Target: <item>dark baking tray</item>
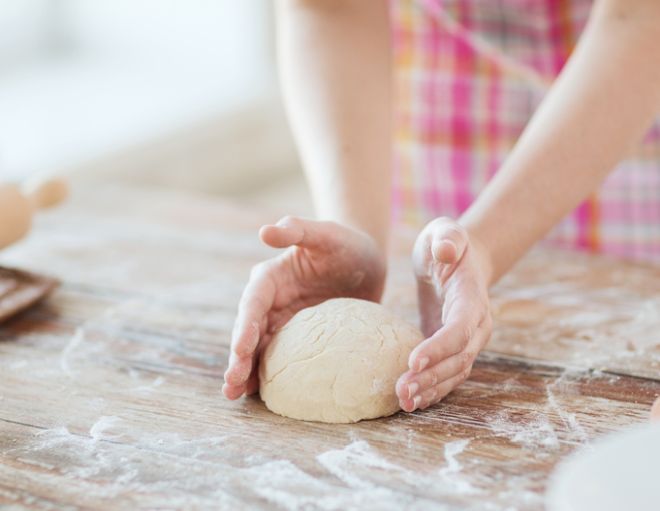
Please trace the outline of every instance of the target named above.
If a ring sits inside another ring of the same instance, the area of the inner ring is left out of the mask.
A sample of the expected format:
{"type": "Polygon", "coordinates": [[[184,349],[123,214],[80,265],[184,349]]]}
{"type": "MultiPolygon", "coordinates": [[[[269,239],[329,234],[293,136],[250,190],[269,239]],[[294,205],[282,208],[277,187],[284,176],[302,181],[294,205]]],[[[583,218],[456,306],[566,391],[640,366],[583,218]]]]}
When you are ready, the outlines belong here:
{"type": "Polygon", "coordinates": [[[0,323],[25,310],[48,296],[60,283],[57,279],[47,276],[16,269],[3,267],[0,266],[0,323]]]}

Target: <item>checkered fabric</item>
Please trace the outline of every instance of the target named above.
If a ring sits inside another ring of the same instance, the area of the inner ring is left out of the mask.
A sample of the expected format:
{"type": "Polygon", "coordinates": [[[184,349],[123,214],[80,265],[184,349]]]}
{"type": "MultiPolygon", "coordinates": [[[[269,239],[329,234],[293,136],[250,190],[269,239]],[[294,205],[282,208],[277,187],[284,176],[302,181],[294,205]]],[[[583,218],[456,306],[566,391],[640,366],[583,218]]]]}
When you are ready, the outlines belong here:
{"type": "MultiPolygon", "coordinates": [[[[570,54],[587,20],[592,4],[591,0],[391,0],[391,7],[397,94],[397,127],[393,199],[395,220],[418,226],[439,215],[458,217],[476,197],[500,166],[570,54]]],[[[554,229],[545,242],[556,246],[602,252],[630,259],[660,261],[660,124],[656,124],[636,151],[618,166],[599,189],[554,229]]]]}

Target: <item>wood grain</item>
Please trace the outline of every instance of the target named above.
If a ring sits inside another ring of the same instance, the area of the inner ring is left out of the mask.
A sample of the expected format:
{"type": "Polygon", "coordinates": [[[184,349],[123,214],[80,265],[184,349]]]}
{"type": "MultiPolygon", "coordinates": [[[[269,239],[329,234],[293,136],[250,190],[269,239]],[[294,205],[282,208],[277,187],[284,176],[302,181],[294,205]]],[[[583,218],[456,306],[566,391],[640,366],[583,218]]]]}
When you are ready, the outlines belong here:
{"type": "MultiPolygon", "coordinates": [[[[607,259],[540,251],[528,258],[493,292],[498,325],[496,335],[466,383],[440,404],[426,411],[341,426],[292,421],[270,413],[256,397],[229,403],[219,395],[236,304],[251,265],[274,252],[259,246],[255,232],[261,222],[274,220],[280,214],[192,195],[112,188],[104,190],[75,189],[72,204],[39,220],[32,238],[1,255],[3,263],[51,272],[64,282],[46,303],[15,318],[0,329],[0,503],[31,509],[353,509],[542,509],[547,477],[558,462],[596,437],[647,420],[651,402],[660,392],[657,364],[658,340],[653,333],[660,277],[657,268],[618,264],[607,259]],[[619,348],[635,355],[620,357],[619,348]]],[[[411,236],[401,229],[394,247],[386,302],[398,312],[415,320],[414,288],[406,255],[411,236]]]]}

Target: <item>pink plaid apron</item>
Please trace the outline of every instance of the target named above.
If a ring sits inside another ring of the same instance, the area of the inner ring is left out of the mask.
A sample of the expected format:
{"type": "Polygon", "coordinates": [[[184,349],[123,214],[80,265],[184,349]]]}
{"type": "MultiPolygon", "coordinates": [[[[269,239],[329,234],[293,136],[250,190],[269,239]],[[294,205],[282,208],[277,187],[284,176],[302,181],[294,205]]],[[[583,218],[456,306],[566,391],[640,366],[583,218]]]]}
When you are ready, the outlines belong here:
{"type": "MultiPolygon", "coordinates": [[[[519,136],[537,106],[568,58],[587,20],[592,2],[586,0],[391,0],[397,91],[397,127],[393,199],[395,220],[418,226],[439,215],[458,217],[476,197],[499,167],[519,136]]],[[[656,123],[636,152],[618,166],[599,189],[555,228],[545,241],[555,246],[603,252],[630,259],[660,261],[660,124],[656,123]]]]}

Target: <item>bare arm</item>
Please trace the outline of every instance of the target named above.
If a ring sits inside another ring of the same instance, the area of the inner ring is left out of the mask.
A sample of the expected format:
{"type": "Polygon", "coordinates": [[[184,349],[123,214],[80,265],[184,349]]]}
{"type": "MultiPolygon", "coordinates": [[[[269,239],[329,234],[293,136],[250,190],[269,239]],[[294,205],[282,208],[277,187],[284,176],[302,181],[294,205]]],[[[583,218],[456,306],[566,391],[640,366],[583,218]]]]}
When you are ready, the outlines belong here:
{"type": "Polygon", "coordinates": [[[397,391],[402,409],[409,411],[434,404],[468,377],[476,356],[488,340],[492,326],[488,303],[488,286],[506,272],[534,242],[540,239],[566,214],[594,190],[610,171],[643,136],[660,107],[660,4],[657,0],[600,0],[574,54],[501,169],[460,221],[464,227],[447,219],[435,219],[422,231],[415,246],[414,257],[423,330],[429,336],[411,353],[408,371],[397,381],[397,391]]]}
{"type": "Polygon", "coordinates": [[[258,354],[270,340],[272,332],[288,321],[299,310],[340,295],[377,301],[382,295],[385,277],[385,249],[389,220],[389,203],[391,152],[391,84],[389,26],[386,0],[279,0],[278,9],[281,76],[287,110],[312,191],[318,217],[320,221],[286,217],[275,224],[262,227],[260,237],[267,246],[284,249],[278,256],[254,266],[241,298],[233,331],[231,353],[222,392],[231,400],[255,392],[259,386],[257,366],[258,354]]]}
{"type": "Polygon", "coordinates": [[[278,7],[279,60],[285,104],[312,192],[318,218],[324,220],[331,220],[359,229],[371,235],[383,249],[387,239],[391,177],[391,119],[392,115],[390,37],[387,2],[383,0],[356,1],[352,0],[279,0],[278,7]]]}
{"type": "Polygon", "coordinates": [[[482,243],[492,263],[490,281],[494,282],[512,266],[534,242],[540,239],[563,217],[591,193],[635,144],[639,143],[660,109],[660,5],[657,0],[602,0],[597,2],[587,27],[573,55],[500,171],[463,217],[462,222],[476,239],[482,243]]]}

